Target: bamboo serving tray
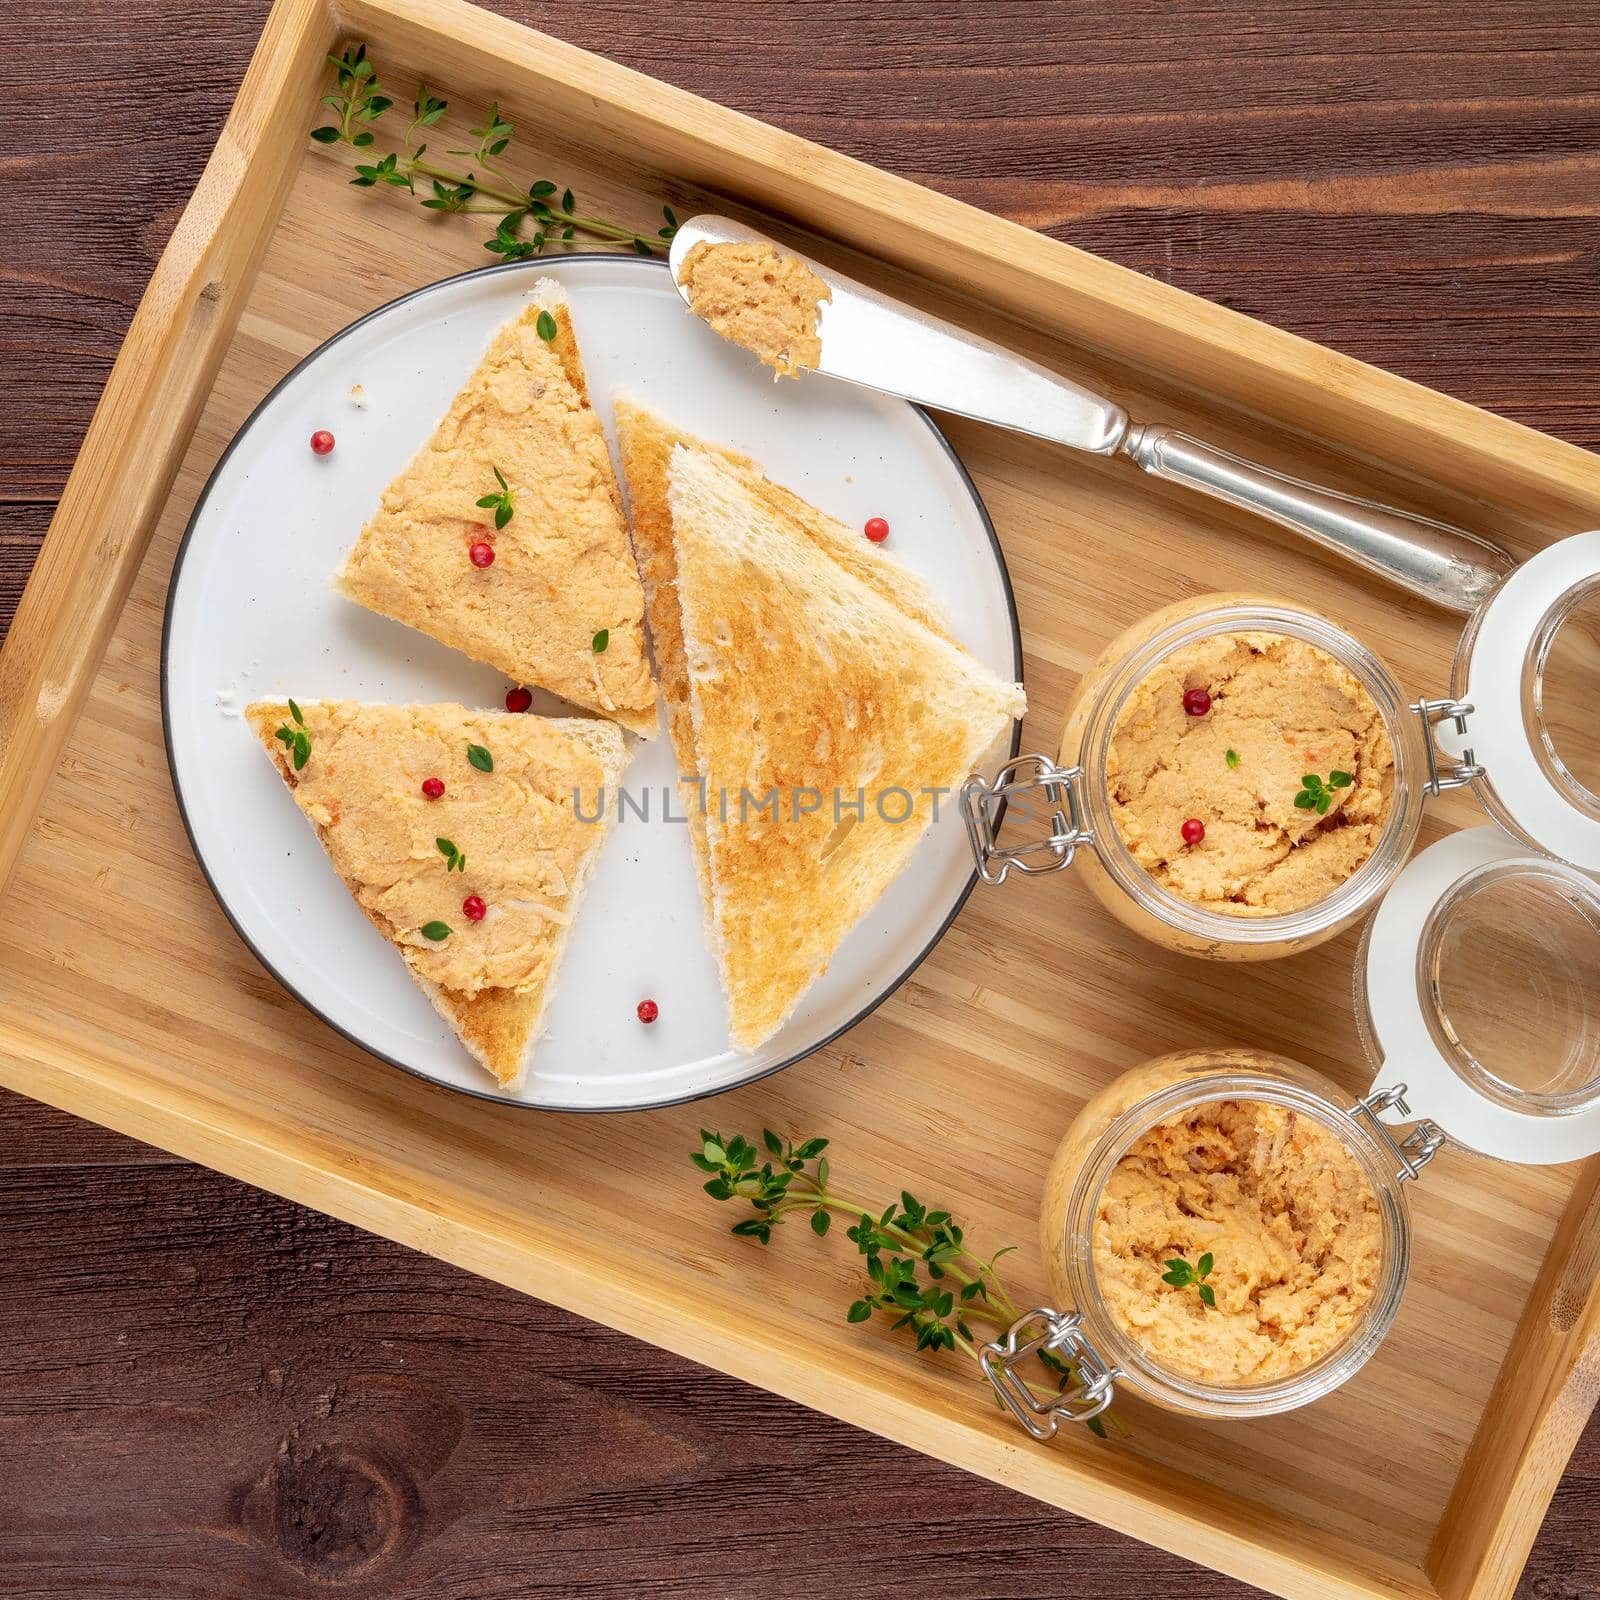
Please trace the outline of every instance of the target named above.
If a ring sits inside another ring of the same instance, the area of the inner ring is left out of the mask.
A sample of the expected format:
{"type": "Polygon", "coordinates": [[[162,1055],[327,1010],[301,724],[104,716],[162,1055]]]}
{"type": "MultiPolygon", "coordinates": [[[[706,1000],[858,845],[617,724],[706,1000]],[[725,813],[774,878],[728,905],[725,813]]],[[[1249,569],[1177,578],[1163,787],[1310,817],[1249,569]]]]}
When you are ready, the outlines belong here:
{"type": "MultiPolygon", "coordinates": [[[[936,952],[879,1012],[802,1065],[708,1105],[617,1117],[534,1115],[450,1095],[373,1061],[291,1002],[247,953],[208,892],[179,823],[163,752],[158,675],[162,609],[174,551],[200,487],[233,433],[270,386],[325,336],[398,293],[488,260],[466,220],[431,218],[396,191],[350,189],[347,163],[308,142],[332,47],[362,39],[403,106],[422,69],[463,130],[492,98],[518,127],[521,158],[576,189],[588,208],[654,232],[661,204],[744,214],[842,269],[1086,378],[1128,404],[1285,469],[1484,531],[1520,554],[1600,521],[1600,461],[1566,446],[1009,224],[663,85],[451,0],[279,0],[211,161],[138,310],[0,659],[0,1082],[475,1271],[1287,1596],[1509,1596],[1600,1382],[1600,1165],[1521,1170],[1445,1154],[1417,1188],[1413,1284],[1393,1334],[1356,1382],[1306,1411],[1216,1427],[1119,1401],[1133,1439],[1032,1444],[993,1406],[962,1359],[924,1356],[842,1318],[857,1278],[853,1252],[786,1228],[768,1250],[734,1238],[685,1159],[699,1126],[829,1135],[839,1181],[868,1196],[910,1188],[953,1209],[987,1247],[1018,1243],[1013,1292],[1032,1304],[1042,1281],[1034,1238],[1044,1171],[1054,1143],[1089,1094],[1141,1059],[1186,1046],[1250,1044],[1305,1060],[1356,1093],[1369,1088],[1350,1007],[1353,936],[1291,960],[1229,971],[1155,951],[1098,911],[1070,874],[976,893],[936,952]]],[[[1054,751],[1068,691],[1110,637],[1156,606],[1209,589],[1277,590],[1330,612],[1375,646],[1416,693],[1443,691],[1459,626],[1239,515],[1155,484],[1126,468],[951,420],[946,426],[998,525],[1021,610],[1031,711],[1022,748],[1054,751]]],[[[1429,830],[1481,820],[1467,798],[1437,806],[1429,830]]]]}

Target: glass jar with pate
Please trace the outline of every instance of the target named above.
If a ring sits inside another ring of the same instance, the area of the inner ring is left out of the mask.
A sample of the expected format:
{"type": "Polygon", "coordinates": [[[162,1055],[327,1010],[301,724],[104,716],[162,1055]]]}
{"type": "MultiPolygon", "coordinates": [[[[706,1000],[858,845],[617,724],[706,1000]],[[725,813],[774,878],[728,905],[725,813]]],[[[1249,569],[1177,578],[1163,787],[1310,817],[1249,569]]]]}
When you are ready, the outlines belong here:
{"type": "Polygon", "coordinates": [[[1215,1419],[1265,1416],[1310,1403],[1348,1382],[1379,1349],[1401,1305],[1414,1245],[1406,1188],[1450,1142],[1497,1160],[1554,1164],[1600,1150],[1600,881],[1546,859],[1536,879],[1493,828],[1459,832],[1416,859],[1364,933],[1357,966],[1358,1026],[1375,1087],[1359,1100],[1300,1063],[1261,1051],[1205,1050],[1162,1057],[1124,1074],[1086,1104],[1062,1139],[1044,1184],[1040,1237],[1053,1304],[1032,1309],[980,1355],[1001,1400],[1034,1437],[1050,1438],[1062,1423],[1095,1417],[1121,1388],[1166,1408],[1215,1419]],[[1043,1352],[1069,1367],[1070,1381],[1058,1396],[1028,1385],[1032,1360],[1043,1352]],[[1412,873],[1420,866],[1458,886],[1444,909],[1418,916],[1435,885],[1412,873]]]}
{"type": "MultiPolygon", "coordinates": [[[[1450,698],[1411,700],[1375,653],[1329,618],[1282,600],[1242,595],[1209,595],[1161,610],[1118,637],[1086,673],[1069,707],[1059,759],[1023,755],[991,781],[975,774],[961,799],[980,875],[989,883],[1078,864],[1098,901],[1143,936],[1186,953],[1222,959],[1268,959],[1312,947],[1354,924],[1389,891],[1409,859],[1429,796],[1470,784],[1489,814],[1523,846],[1590,871],[1600,870],[1600,801],[1556,745],[1590,740],[1581,714],[1557,728],[1545,692],[1556,639],[1586,639],[1581,613],[1600,593],[1600,532],[1560,541],[1514,571],[1471,619],[1458,649],[1450,698]],[[1029,828],[1017,843],[999,836],[1008,805],[1029,828]]],[[[1563,651],[1600,685],[1600,649],[1563,651]]]]}

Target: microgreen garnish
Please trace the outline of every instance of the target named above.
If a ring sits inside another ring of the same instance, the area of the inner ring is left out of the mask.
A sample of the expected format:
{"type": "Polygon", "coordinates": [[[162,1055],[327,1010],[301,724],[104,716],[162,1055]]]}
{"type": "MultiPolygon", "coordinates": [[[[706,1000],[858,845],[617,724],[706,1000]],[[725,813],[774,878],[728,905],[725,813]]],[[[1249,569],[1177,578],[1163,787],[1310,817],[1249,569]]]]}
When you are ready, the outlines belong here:
{"type": "Polygon", "coordinates": [[[450,840],[441,837],[436,839],[436,846],[445,858],[447,875],[450,871],[465,871],[466,857],[450,840]]]}
{"type": "Polygon", "coordinates": [[[609,628],[602,628],[594,634],[592,641],[592,649],[595,654],[604,653],[608,647],[609,641],[609,628]]]}
{"type": "Polygon", "coordinates": [[[1202,1303],[1208,1307],[1215,1308],[1216,1301],[1214,1286],[1204,1281],[1213,1271],[1214,1259],[1211,1251],[1200,1255],[1197,1263],[1192,1265],[1183,1257],[1169,1259],[1164,1263],[1168,1270],[1162,1276],[1162,1281],[1177,1288],[1194,1286],[1202,1303]]]}
{"type": "Polygon", "coordinates": [[[1230,748],[1225,752],[1225,761],[1227,766],[1231,769],[1237,769],[1240,764],[1241,758],[1237,750],[1230,748]]]}
{"type": "Polygon", "coordinates": [[[535,324],[537,334],[548,345],[552,346],[557,336],[558,326],[552,314],[546,309],[540,309],[535,324]]]}
{"type": "MultiPolygon", "coordinates": [[[[1021,1314],[996,1273],[995,1263],[1016,1247],[1007,1246],[984,1259],[967,1244],[963,1230],[947,1210],[927,1207],[907,1191],[884,1208],[868,1207],[832,1188],[826,1138],[787,1142],[769,1129],[762,1133],[764,1152],[741,1134],[730,1138],[702,1129],[699,1147],[689,1158],[708,1177],[702,1187],[714,1200],[747,1202],[753,1213],[732,1224],[731,1233],[769,1245],[773,1232],[791,1212],[804,1214],[814,1235],[827,1236],[835,1214],[853,1219],[845,1231],[865,1263],[864,1292],[848,1306],[844,1316],[849,1323],[867,1323],[877,1312],[893,1317],[892,1330],[908,1329],[917,1350],[959,1349],[976,1361],[992,1336],[1002,1335],[1021,1314]]],[[[1047,1355],[1044,1362],[1056,1378],[1056,1394],[1077,1381],[1076,1363],[1047,1355]]],[[[1107,1423],[1124,1437],[1128,1430],[1108,1411],[1086,1424],[1104,1438],[1107,1423]]]]}
{"type": "MultiPolygon", "coordinates": [[[[661,208],[666,225],[652,237],[606,219],[578,214],[574,191],[543,178],[525,187],[499,164],[516,131],[495,102],[480,127],[470,129],[473,147],[446,152],[467,162],[465,168],[447,166],[427,156],[420,134],[440,121],[449,106],[419,83],[403,149],[392,150],[371,161],[357,162],[351,183],[360,187],[395,186],[417,196],[420,178],[431,192],[419,197],[420,206],[443,214],[488,213],[500,218],[484,248],[508,261],[540,255],[551,242],[571,243],[578,233],[649,256],[665,249],[678,229],[677,219],[668,205],[661,208]]],[[[324,96],[321,102],[332,110],[333,120],[310,131],[310,138],[324,146],[346,145],[359,152],[372,147],[376,137],[371,125],[394,104],[381,89],[364,43],[327,57],[336,74],[336,92],[324,96]]]]}
{"type": "Polygon", "coordinates": [[[494,765],[492,756],[488,749],[480,745],[469,742],[467,746],[467,754],[469,762],[474,768],[486,773],[493,773],[494,765]]]}
{"type": "Polygon", "coordinates": [[[450,936],[452,931],[448,924],[438,920],[434,920],[422,926],[420,932],[427,938],[436,942],[442,941],[450,936]]]}
{"type": "Polygon", "coordinates": [[[1351,786],[1354,780],[1350,773],[1336,769],[1330,772],[1326,781],[1314,773],[1302,776],[1302,788],[1294,797],[1294,805],[1300,809],[1315,809],[1319,815],[1326,815],[1333,803],[1333,791],[1351,786]]]}
{"type": "Polygon", "coordinates": [[[478,508],[494,510],[494,523],[497,530],[504,528],[514,515],[514,497],[508,481],[496,465],[491,468],[499,487],[498,492],[490,492],[478,498],[476,502],[478,508]]]}
{"type": "Polygon", "coordinates": [[[295,771],[303,770],[311,751],[311,740],[300,709],[292,697],[287,702],[294,725],[285,724],[276,729],[274,737],[281,741],[292,755],[292,763],[295,771]]]}

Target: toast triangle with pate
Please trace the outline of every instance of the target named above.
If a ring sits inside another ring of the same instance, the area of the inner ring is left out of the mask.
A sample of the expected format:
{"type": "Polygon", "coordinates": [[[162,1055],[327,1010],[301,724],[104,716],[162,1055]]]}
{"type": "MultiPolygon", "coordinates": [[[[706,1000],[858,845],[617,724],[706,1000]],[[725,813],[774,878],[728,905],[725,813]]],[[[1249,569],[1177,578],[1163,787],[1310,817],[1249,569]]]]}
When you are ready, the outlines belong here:
{"type": "Polygon", "coordinates": [[[705,817],[701,804],[677,584],[677,565],[668,495],[670,461],[675,446],[714,456],[738,474],[749,492],[797,536],[809,539],[892,604],[948,639],[948,620],[923,581],[892,554],[767,477],[760,466],[748,456],[682,432],[625,393],[613,394],[622,470],[635,551],[643,581],[651,646],[680,778],[680,788],[702,892],[707,892],[705,817]]]}
{"type": "Polygon", "coordinates": [[[608,832],[614,807],[595,803],[615,790],[630,757],[622,732],[608,721],[469,711],[458,705],[413,706],[314,700],[254,702],[245,709],[248,720],[362,911],[398,950],[414,980],[476,1058],[511,1093],[523,1083],[583,894],[608,832]],[[468,900],[482,901],[481,919],[465,914],[468,900]],[[445,786],[435,799],[422,786],[435,778],[445,786]],[[586,822],[579,809],[600,814],[586,822]]]}
{"type": "Polygon", "coordinates": [[[540,279],[522,315],[501,329],[425,445],[388,487],[333,582],[348,598],[498,668],[518,684],[537,685],[647,736],[657,729],[656,696],[646,657],[642,593],[605,437],[592,407],[569,308],[557,283],[540,279]],[[502,491],[501,477],[509,491],[510,514],[478,502],[502,491]],[[476,565],[472,552],[483,544],[493,553],[488,565],[476,565]]]}
{"type": "Polygon", "coordinates": [[[670,458],[668,494],[697,777],[705,786],[706,873],[711,941],[727,994],[733,1043],[753,1050],[779,1028],[848,933],[907,865],[940,799],[952,805],[955,790],[1026,705],[1021,687],[1003,681],[951,640],[908,613],[779,513],[742,470],[713,453],[678,446],[670,458]]]}

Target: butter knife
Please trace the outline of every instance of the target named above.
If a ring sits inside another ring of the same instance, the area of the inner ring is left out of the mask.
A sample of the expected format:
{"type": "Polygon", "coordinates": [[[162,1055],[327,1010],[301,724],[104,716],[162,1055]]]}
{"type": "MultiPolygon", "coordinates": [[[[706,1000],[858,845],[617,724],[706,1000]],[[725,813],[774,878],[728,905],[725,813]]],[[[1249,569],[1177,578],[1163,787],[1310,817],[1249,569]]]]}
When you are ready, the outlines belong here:
{"type": "Polygon", "coordinates": [[[903,304],[728,218],[704,213],[681,225],[671,243],[670,264],[675,285],[689,303],[680,275],[684,258],[698,243],[765,242],[804,261],[832,290],[819,315],[820,373],[928,406],[1096,454],[1125,457],[1155,477],[1178,483],[1274,521],[1434,604],[1462,612],[1474,612],[1516,563],[1495,544],[1458,528],[1279,473],[1167,426],[1136,422],[1115,402],[987,339],[903,304]]]}

